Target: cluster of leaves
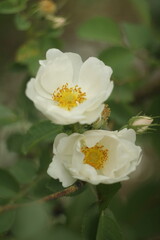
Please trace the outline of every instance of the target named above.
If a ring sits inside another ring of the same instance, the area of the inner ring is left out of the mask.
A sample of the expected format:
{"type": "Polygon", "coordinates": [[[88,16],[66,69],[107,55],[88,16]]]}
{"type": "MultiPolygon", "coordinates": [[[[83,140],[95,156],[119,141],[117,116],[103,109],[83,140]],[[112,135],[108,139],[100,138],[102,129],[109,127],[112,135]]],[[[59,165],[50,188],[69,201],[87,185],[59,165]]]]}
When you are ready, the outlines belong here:
{"type": "Polygon", "coordinates": [[[45,12],[45,8],[43,12],[41,5],[41,1],[37,0],[38,1],[20,0],[5,0],[0,2],[0,14],[14,14],[14,22],[17,30],[26,32],[25,38],[26,40],[19,48],[16,55],[15,70],[23,67],[23,70],[27,69],[28,73],[33,76],[36,73],[39,66],[39,59],[43,59],[47,50],[50,48],[61,48],[61,44],[60,37],[63,32],[63,27],[55,28],[52,19],[50,21],[46,16],[52,16],[54,20],[55,13],[56,14],[57,8],[55,3],[55,10],[52,12],[45,12]]]}
{"type": "MultiPolygon", "coordinates": [[[[9,136],[7,140],[8,150],[16,152],[18,159],[16,163],[7,170],[0,169],[0,201],[2,210],[6,204],[12,204],[15,202],[23,205],[21,207],[0,213],[0,229],[3,239],[8,239],[8,233],[10,233],[12,239],[34,239],[35,237],[41,239],[65,239],[73,239],[81,240],[81,235],[86,239],[93,239],[102,240],[107,238],[111,240],[122,239],[122,233],[113,215],[110,210],[106,209],[112,196],[119,190],[121,184],[105,185],[100,185],[96,188],[90,189],[91,186],[87,185],[83,190],[86,190],[78,196],[74,195],[67,205],[64,201],[56,201],[43,204],[35,203],[23,206],[24,203],[32,201],[55,192],[63,190],[61,183],[46,176],[46,171],[52,156],[52,145],[54,138],[58,133],[66,131],[66,128],[62,129],[62,126],[52,124],[48,121],[41,121],[31,126],[27,132],[23,133],[15,133],[9,136]],[[108,228],[106,230],[106,224],[108,228]]],[[[3,114],[0,119],[2,125],[12,123],[16,120],[15,113],[3,106],[3,114]]]]}
{"type": "MultiPolygon", "coordinates": [[[[151,116],[159,115],[159,105],[160,97],[158,93],[160,89],[159,74],[160,53],[159,34],[159,22],[157,17],[160,12],[158,9],[160,6],[159,1],[148,1],[128,0],[139,18],[139,22],[117,22],[110,18],[100,16],[89,19],[80,25],[77,34],[81,39],[90,42],[102,42],[105,46],[103,51],[99,54],[99,58],[113,69],[113,73],[112,78],[114,79],[115,87],[111,96],[107,102],[111,108],[111,114],[112,126],[117,128],[125,124],[129,118],[137,113],[142,111],[151,116]]],[[[160,184],[159,180],[151,180],[151,179],[130,195],[127,202],[123,202],[121,198],[117,198],[111,203],[111,207],[120,223],[123,230],[124,230],[126,239],[151,239],[155,237],[159,238],[160,234],[159,229],[160,214],[159,201],[160,199],[158,191],[160,184]]],[[[157,128],[157,132],[152,135],[146,136],[146,140],[153,141],[155,150],[159,153],[159,148],[157,142],[159,138],[159,128],[157,128]]],[[[116,239],[120,239],[117,235],[116,239]]]]}
{"type": "MultiPolygon", "coordinates": [[[[160,213],[159,203],[160,199],[158,194],[159,182],[152,181],[146,184],[132,194],[131,194],[126,204],[120,197],[112,198],[120,188],[120,184],[92,186],[86,185],[81,192],[61,200],[52,201],[42,204],[34,203],[0,213],[0,239],[7,240],[58,239],[83,240],[124,240],[121,228],[125,231],[126,239],[132,240],[158,236],[159,232],[158,224],[160,213]],[[113,211],[120,224],[119,226],[111,210],[113,211]]],[[[96,41],[106,43],[106,47],[99,55],[100,59],[113,68],[114,72],[113,78],[116,86],[108,103],[111,109],[111,124],[116,128],[125,124],[129,118],[142,110],[149,115],[159,115],[159,96],[155,95],[152,99],[146,99],[152,92],[145,96],[137,90],[150,84],[150,79],[157,70],[159,61],[158,56],[159,42],[157,41],[158,29],[152,27],[148,4],[145,0],[129,0],[138,13],[141,21],[137,24],[128,22],[117,24],[113,19],[102,17],[96,17],[87,21],[81,25],[77,32],[78,36],[88,41],[96,41]]],[[[6,142],[8,150],[16,154],[16,162],[6,169],[0,168],[0,209],[6,205],[17,203],[22,205],[63,189],[59,182],[48,177],[46,173],[49,164],[52,158],[52,147],[55,136],[61,132],[71,133],[73,125],[65,127],[52,124],[48,121],[39,121],[40,117],[30,101],[25,97],[24,92],[26,81],[24,81],[17,103],[17,110],[13,111],[4,105],[0,105],[0,127],[14,127],[23,122],[26,127],[9,135],[6,142]]],[[[49,21],[37,11],[37,5],[39,1],[19,0],[2,0],[0,4],[0,13],[7,14],[15,14],[15,23],[18,29],[25,32],[27,39],[17,51],[15,69],[22,65],[28,76],[35,75],[38,67],[38,60],[44,58],[44,54],[47,49],[61,46],[60,37],[63,29],[54,29],[49,21]]],[[[158,151],[158,135],[154,134],[153,140],[158,151]]]]}
{"type": "MultiPolygon", "coordinates": [[[[159,74],[157,80],[153,83],[152,78],[159,69],[159,58],[158,58],[160,46],[159,41],[159,32],[157,28],[153,27],[153,23],[151,20],[150,7],[146,0],[141,1],[135,0],[129,0],[130,3],[139,17],[139,23],[131,22],[117,22],[110,18],[100,16],[89,19],[81,24],[76,34],[82,39],[89,42],[101,42],[107,45],[99,55],[99,57],[103,62],[112,67],[113,73],[112,77],[115,84],[114,90],[108,102],[112,110],[111,118],[117,127],[123,126],[130,116],[135,115],[143,110],[146,114],[153,114],[153,111],[150,111],[153,102],[153,98],[159,87],[159,74]]],[[[158,108],[156,114],[158,114],[158,108]]]]}

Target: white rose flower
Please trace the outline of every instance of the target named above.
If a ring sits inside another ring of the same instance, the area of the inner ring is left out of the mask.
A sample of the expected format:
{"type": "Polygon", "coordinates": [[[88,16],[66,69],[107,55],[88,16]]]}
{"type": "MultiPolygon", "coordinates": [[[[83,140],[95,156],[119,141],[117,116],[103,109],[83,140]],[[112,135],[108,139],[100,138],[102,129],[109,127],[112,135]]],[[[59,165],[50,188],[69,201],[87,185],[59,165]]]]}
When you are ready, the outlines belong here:
{"type": "Polygon", "coordinates": [[[134,129],[124,129],[120,131],[92,130],[88,131],[83,134],[75,133],[69,136],[63,133],[59,134],[55,139],[53,150],[54,155],[53,160],[50,165],[47,172],[52,178],[57,179],[62,183],[63,187],[67,187],[73,184],[77,179],[88,182],[95,185],[100,183],[109,184],[129,179],[128,175],[135,170],[141,159],[141,148],[135,145],[136,135],[134,129]]]}
{"type": "Polygon", "coordinates": [[[80,56],[74,53],[63,53],[57,49],[49,49],[46,54],[46,60],[40,61],[41,65],[37,74],[36,78],[33,78],[28,82],[26,92],[27,97],[34,102],[35,107],[43,113],[50,120],[55,123],[64,125],[78,122],[82,124],[90,124],[97,120],[103,110],[104,106],[103,102],[108,98],[112,91],[113,87],[113,82],[109,80],[112,73],[112,69],[104,64],[102,61],[94,57],[90,57],[83,63],[80,56]]]}

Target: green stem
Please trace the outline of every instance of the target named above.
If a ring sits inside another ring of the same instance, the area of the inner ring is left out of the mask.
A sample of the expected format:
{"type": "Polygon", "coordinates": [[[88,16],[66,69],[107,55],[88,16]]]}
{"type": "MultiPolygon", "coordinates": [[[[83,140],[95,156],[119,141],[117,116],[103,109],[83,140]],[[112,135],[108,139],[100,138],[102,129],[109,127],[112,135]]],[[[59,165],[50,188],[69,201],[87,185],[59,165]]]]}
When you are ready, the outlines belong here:
{"type": "Polygon", "coordinates": [[[81,181],[77,181],[75,184],[59,192],[54,193],[37,200],[31,202],[19,204],[8,204],[1,207],[0,208],[0,213],[13,209],[23,206],[24,206],[34,203],[41,203],[51,200],[60,198],[66,196],[70,195],[70,194],[75,192],[81,189],[85,184],[85,183],[81,181]]]}

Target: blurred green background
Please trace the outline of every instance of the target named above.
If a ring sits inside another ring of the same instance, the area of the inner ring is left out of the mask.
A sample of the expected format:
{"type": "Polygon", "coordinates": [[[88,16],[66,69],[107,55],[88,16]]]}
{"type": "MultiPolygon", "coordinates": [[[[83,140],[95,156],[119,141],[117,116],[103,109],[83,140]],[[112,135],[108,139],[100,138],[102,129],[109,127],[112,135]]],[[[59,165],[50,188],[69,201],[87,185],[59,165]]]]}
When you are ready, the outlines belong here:
{"type": "MultiPolygon", "coordinates": [[[[111,115],[109,123],[110,129],[119,129],[128,122],[131,117],[141,113],[150,116],[160,116],[160,4],[160,0],[61,0],[57,1],[9,0],[0,0],[0,99],[1,103],[0,108],[0,202],[2,206],[9,203],[30,201],[62,189],[61,184],[47,176],[46,170],[52,157],[52,143],[56,134],[62,131],[62,126],[55,127],[46,121],[24,94],[26,83],[37,72],[39,59],[44,59],[46,50],[50,48],[60,48],[61,50],[79,53],[84,60],[91,56],[96,56],[113,68],[114,90],[107,103],[111,109],[111,115]]],[[[160,147],[159,142],[160,136],[159,127],[155,126],[154,131],[137,136],[137,143],[143,147],[143,159],[137,170],[131,177],[129,181],[122,183],[122,187],[110,203],[109,206],[116,218],[122,233],[118,235],[110,221],[107,222],[110,233],[102,237],[96,208],[94,204],[96,200],[94,189],[88,185],[76,196],[68,197],[41,205],[35,204],[0,214],[0,239],[15,240],[49,239],[60,240],[78,240],[82,239],[91,240],[160,240],[160,234],[160,147]]],[[[109,216],[111,221],[113,216],[109,216]]]]}

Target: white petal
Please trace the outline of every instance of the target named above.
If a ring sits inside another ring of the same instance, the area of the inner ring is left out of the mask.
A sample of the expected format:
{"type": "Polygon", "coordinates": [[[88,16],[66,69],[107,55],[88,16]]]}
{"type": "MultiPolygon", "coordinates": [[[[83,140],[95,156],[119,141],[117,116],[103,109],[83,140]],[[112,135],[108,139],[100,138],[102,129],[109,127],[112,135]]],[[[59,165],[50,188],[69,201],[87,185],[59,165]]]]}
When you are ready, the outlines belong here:
{"type": "Polygon", "coordinates": [[[51,177],[55,179],[59,179],[60,182],[62,182],[63,187],[67,187],[73,184],[73,183],[77,180],[73,178],[70,174],[68,170],[62,165],[61,160],[57,157],[59,156],[55,156],[53,159],[53,160],[49,166],[48,170],[47,171],[47,172],[51,177]]]}
{"type": "Polygon", "coordinates": [[[63,139],[65,137],[69,136],[68,135],[64,133],[59,133],[61,134],[58,134],[55,138],[53,146],[53,153],[56,154],[57,152],[57,148],[62,138],[63,139]]]}
{"type": "Polygon", "coordinates": [[[96,181],[97,177],[97,173],[95,169],[91,166],[87,164],[83,164],[82,166],[81,164],[81,169],[78,169],[78,170],[74,168],[71,168],[70,171],[71,172],[73,177],[75,178],[89,182],[91,182],[91,179],[95,179],[96,181]]]}
{"type": "Polygon", "coordinates": [[[83,102],[83,103],[78,106],[77,110],[80,110],[81,107],[85,107],[91,111],[98,107],[101,104],[108,99],[113,89],[113,82],[109,82],[108,87],[105,91],[104,88],[102,91],[97,94],[97,92],[92,88],[89,90],[93,93],[92,94],[86,95],[87,100],[83,102]]]}
{"type": "Polygon", "coordinates": [[[72,63],[73,71],[73,84],[75,84],[75,86],[78,82],[79,75],[80,69],[83,63],[81,58],[80,55],[74,53],[68,52],[70,53],[65,53],[68,57],[72,63]]]}
{"type": "Polygon", "coordinates": [[[53,60],[58,57],[61,57],[63,55],[63,51],[62,53],[59,49],[52,48],[54,49],[49,49],[46,53],[46,59],[49,60],[53,60]]]}
{"type": "Polygon", "coordinates": [[[109,82],[110,77],[112,73],[112,69],[109,67],[104,65],[104,63],[96,58],[92,57],[91,57],[84,62],[80,70],[79,81],[79,85],[82,86],[83,90],[84,90],[88,93],[87,94],[89,97],[101,92],[102,91],[104,91],[104,89],[107,89],[109,82]]]}
{"type": "Polygon", "coordinates": [[[43,112],[44,115],[53,122],[59,124],[65,125],[74,123],[78,122],[85,117],[81,114],[74,115],[69,111],[63,109],[59,107],[52,104],[52,106],[50,103],[50,107],[49,105],[47,110],[47,106],[46,108],[43,112]]]}
{"type": "Polygon", "coordinates": [[[71,135],[73,136],[63,136],[59,141],[59,143],[57,147],[57,152],[58,152],[65,155],[65,156],[67,155],[71,155],[73,154],[73,150],[74,146],[77,142],[78,137],[79,139],[80,134],[76,133],[75,133],[73,134],[71,135]]]}
{"type": "Polygon", "coordinates": [[[101,104],[109,97],[109,96],[112,91],[113,87],[113,82],[110,82],[108,86],[108,87],[107,91],[102,91],[101,93],[97,94],[93,97],[86,96],[87,100],[80,104],[76,107],[71,110],[72,115],[79,115],[84,113],[84,118],[83,116],[84,122],[80,120],[80,123],[87,123],[89,124],[94,122],[96,120],[92,121],[90,119],[90,112],[93,111],[97,111],[97,118],[96,115],[94,119],[97,119],[100,115],[104,107],[105,106],[101,104]],[[88,118],[87,120],[86,116],[87,114],[88,118]]]}
{"type": "Polygon", "coordinates": [[[108,158],[105,165],[103,169],[101,170],[104,175],[109,177],[113,177],[113,172],[117,165],[118,160],[119,162],[119,157],[117,153],[117,148],[119,144],[118,140],[115,138],[108,136],[109,137],[104,137],[100,143],[101,144],[107,149],[108,149],[108,158]]]}
{"type": "Polygon", "coordinates": [[[111,178],[120,176],[123,177],[129,174],[130,172],[130,170],[129,170],[131,166],[133,161],[135,161],[137,162],[139,158],[139,148],[130,141],[128,141],[125,139],[121,139],[115,138],[115,140],[112,138],[107,138],[106,137],[105,142],[103,138],[103,144],[108,150],[108,158],[106,162],[105,166],[102,170],[102,173],[107,176],[111,177],[111,178]],[[120,174],[122,175],[118,175],[118,172],[122,173],[120,174]],[[123,172],[122,170],[123,168],[123,172]]]}
{"type": "Polygon", "coordinates": [[[63,85],[67,83],[72,86],[73,70],[71,62],[67,56],[63,54],[61,57],[57,57],[52,63],[48,64],[44,67],[40,67],[43,68],[43,72],[36,77],[38,77],[42,87],[49,93],[52,94],[58,87],[62,87],[63,85]]]}
{"type": "Polygon", "coordinates": [[[36,95],[35,99],[34,100],[34,104],[38,110],[52,122],[58,124],[66,125],[77,122],[84,117],[82,116],[84,115],[78,115],[72,116],[72,114],[70,112],[63,109],[55,105],[54,104],[52,100],[49,100],[36,95]]]}
{"type": "Polygon", "coordinates": [[[84,123],[89,124],[90,124],[94,122],[100,117],[102,112],[104,108],[104,106],[102,103],[97,109],[87,112],[84,113],[84,119],[83,119],[79,121],[81,124],[86,124],[84,123]]]}
{"type": "Polygon", "coordinates": [[[83,163],[84,157],[84,155],[80,150],[79,148],[78,150],[76,149],[73,150],[72,165],[71,164],[70,168],[73,168],[77,170],[80,170],[83,163]]]}
{"type": "Polygon", "coordinates": [[[107,178],[107,177],[102,180],[101,183],[108,184],[112,184],[118,182],[124,181],[129,179],[129,177],[127,176],[123,177],[121,177],[117,178],[113,177],[115,178],[107,178]]]}
{"type": "Polygon", "coordinates": [[[83,181],[86,181],[92,184],[96,185],[100,183],[102,183],[108,179],[110,179],[102,175],[98,175],[98,174],[95,168],[87,164],[84,164],[82,165],[80,170],[74,169],[70,169],[70,171],[74,177],[75,178],[79,179],[83,181]]]}
{"type": "Polygon", "coordinates": [[[135,143],[136,137],[136,133],[133,129],[129,129],[126,128],[122,129],[122,130],[118,132],[118,136],[122,138],[132,142],[135,143]]]}
{"type": "Polygon", "coordinates": [[[49,100],[40,96],[36,94],[34,101],[34,104],[38,110],[40,110],[42,114],[44,114],[45,117],[47,114],[46,110],[49,105],[51,105],[51,101],[53,100],[49,100]]]}
{"type": "MultiPolygon", "coordinates": [[[[41,84],[41,82],[40,82],[38,77],[37,76],[34,82],[34,86],[36,90],[38,96],[39,94],[40,96],[50,100],[52,99],[52,94],[44,89],[41,84]]],[[[41,70],[43,73],[43,69],[44,68],[40,67],[39,71],[37,75],[41,73],[39,73],[41,70]]]]}
{"type": "Polygon", "coordinates": [[[83,113],[89,111],[95,110],[98,107],[105,101],[106,97],[106,90],[104,93],[104,91],[100,93],[98,94],[100,95],[96,95],[94,98],[90,98],[88,99],[86,95],[86,99],[87,98],[83,103],[80,104],[76,107],[71,110],[74,113],[72,114],[76,114],[80,112],[83,113]]]}
{"type": "Polygon", "coordinates": [[[84,139],[82,139],[86,144],[88,148],[92,147],[98,143],[103,137],[100,132],[92,130],[88,131],[87,131],[82,135],[84,135],[84,139]]]}
{"type": "Polygon", "coordinates": [[[48,61],[46,60],[39,60],[39,64],[42,66],[46,66],[46,65],[48,61]]]}
{"type": "Polygon", "coordinates": [[[30,79],[30,80],[27,84],[26,90],[25,93],[28,98],[33,101],[34,101],[34,99],[36,95],[35,88],[34,87],[34,83],[35,79],[34,78],[30,79]]]}
{"type": "Polygon", "coordinates": [[[134,145],[133,147],[134,151],[129,154],[128,155],[128,159],[126,159],[126,163],[122,165],[121,169],[119,165],[119,169],[115,170],[115,176],[122,177],[123,177],[130,174],[130,173],[134,171],[139,164],[142,158],[142,156],[141,151],[142,151],[140,147],[134,145]]]}

